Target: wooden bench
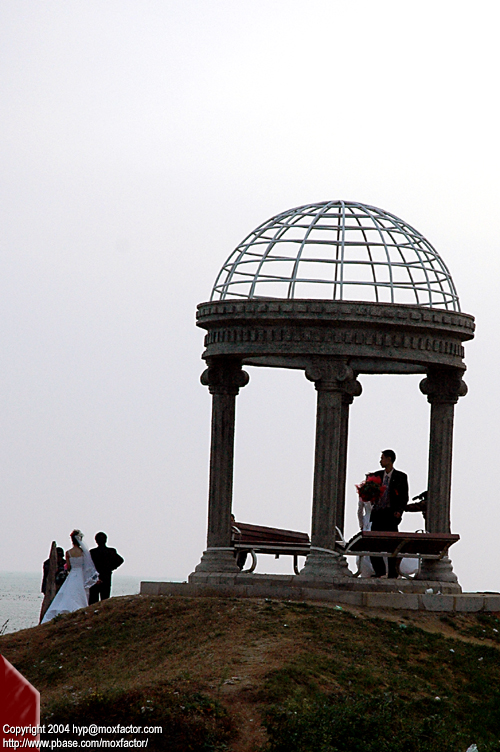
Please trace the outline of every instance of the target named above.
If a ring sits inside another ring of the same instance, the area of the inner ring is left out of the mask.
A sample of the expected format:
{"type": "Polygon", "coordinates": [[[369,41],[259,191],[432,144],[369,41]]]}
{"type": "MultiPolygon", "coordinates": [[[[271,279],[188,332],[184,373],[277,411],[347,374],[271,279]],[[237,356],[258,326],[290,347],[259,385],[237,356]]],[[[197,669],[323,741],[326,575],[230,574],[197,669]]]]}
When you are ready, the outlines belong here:
{"type": "Polygon", "coordinates": [[[232,543],[236,553],[245,553],[250,554],[252,561],[251,568],[242,571],[250,573],[255,570],[257,563],[257,554],[271,554],[278,558],[282,555],[293,555],[293,566],[295,574],[299,574],[298,563],[298,556],[307,556],[310,550],[310,541],[307,533],[269,527],[253,525],[246,523],[234,522],[232,526],[232,543]]]}
{"type": "Polygon", "coordinates": [[[459,540],[460,536],[456,534],[413,532],[395,532],[361,531],[347,542],[336,542],[336,550],[344,555],[369,556],[381,556],[401,558],[406,557],[411,558],[439,560],[446,556],[451,545],[459,540]]]}
{"type": "MultiPolygon", "coordinates": [[[[346,556],[380,556],[402,558],[432,559],[438,560],[447,555],[449,547],[460,539],[460,535],[440,533],[360,531],[348,541],[336,541],[335,551],[346,556]]],[[[236,554],[243,553],[250,554],[252,561],[250,568],[242,571],[250,573],[255,570],[257,563],[257,554],[271,554],[278,558],[282,555],[293,555],[293,566],[295,574],[299,574],[298,565],[298,556],[307,556],[310,551],[310,541],[307,533],[235,522],[232,527],[232,542],[236,554]]]]}

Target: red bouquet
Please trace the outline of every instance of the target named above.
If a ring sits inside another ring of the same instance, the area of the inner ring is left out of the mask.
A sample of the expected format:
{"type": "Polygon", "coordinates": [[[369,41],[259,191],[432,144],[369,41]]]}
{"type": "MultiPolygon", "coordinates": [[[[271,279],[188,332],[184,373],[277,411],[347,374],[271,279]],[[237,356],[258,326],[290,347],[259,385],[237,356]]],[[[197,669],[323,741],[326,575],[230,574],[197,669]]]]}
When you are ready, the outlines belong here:
{"type": "Polygon", "coordinates": [[[386,486],[382,485],[382,479],[378,476],[372,475],[368,475],[364,482],[355,486],[362,501],[374,503],[380,499],[386,489],[386,486]]]}

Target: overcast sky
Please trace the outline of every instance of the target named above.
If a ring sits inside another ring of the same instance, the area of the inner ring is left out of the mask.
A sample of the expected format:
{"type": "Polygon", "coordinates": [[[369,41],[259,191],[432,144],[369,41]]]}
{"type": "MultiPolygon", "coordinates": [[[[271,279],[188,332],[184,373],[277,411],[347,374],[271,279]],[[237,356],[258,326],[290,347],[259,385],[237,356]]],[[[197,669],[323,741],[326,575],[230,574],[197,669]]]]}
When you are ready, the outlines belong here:
{"type": "MultiPolygon", "coordinates": [[[[82,528],[89,543],[100,529],[127,560],[120,572],[152,578],[185,579],[198,562],[205,546],[211,397],[201,384],[203,332],[193,325],[197,303],[207,300],[220,266],[244,236],[271,215],[308,202],[342,199],[364,202],[394,213],[424,233],[450,267],[464,311],[477,317],[477,338],[466,346],[468,395],[456,406],[452,528],[462,539],[451,551],[455,569],[465,590],[500,590],[498,427],[500,418],[498,300],[498,210],[500,194],[497,5],[491,2],[286,0],[3,0],[0,6],[1,165],[0,306],[0,468],[2,519],[0,571],[38,571],[53,539],[67,548],[72,527],[82,528]]],[[[249,368],[251,381],[237,399],[234,507],[238,520],[310,531],[316,390],[301,372],[249,368]]],[[[419,377],[361,377],[364,393],[352,405],[345,527],[350,536],[357,530],[355,483],[377,467],[381,449],[393,447],[398,455],[396,466],[408,473],[412,496],[426,489],[429,406],[418,388],[419,377]]],[[[290,561],[267,559],[259,571],[291,571],[290,561]]],[[[420,515],[406,515],[403,526],[410,531],[423,526],[420,515]]]]}

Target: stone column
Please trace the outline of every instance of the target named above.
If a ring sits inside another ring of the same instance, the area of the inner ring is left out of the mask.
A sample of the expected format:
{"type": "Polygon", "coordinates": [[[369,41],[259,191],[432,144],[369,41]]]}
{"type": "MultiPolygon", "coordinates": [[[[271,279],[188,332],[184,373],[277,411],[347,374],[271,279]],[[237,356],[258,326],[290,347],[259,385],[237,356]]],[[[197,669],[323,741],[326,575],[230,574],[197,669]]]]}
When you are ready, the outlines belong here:
{"type": "MultiPolygon", "coordinates": [[[[430,368],[427,377],[420,384],[420,389],[431,405],[428,474],[428,503],[426,525],[427,532],[436,533],[450,533],[450,511],[454,407],[460,397],[466,395],[467,387],[462,378],[463,371],[456,368],[430,368]]],[[[447,556],[440,560],[423,560],[418,579],[451,582],[457,582],[457,578],[453,571],[451,561],[447,556]]]]}
{"type": "Polygon", "coordinates": [[[318,394],[317,401],[316,435],[312,518],[311,551],[299,576],[307,578],[333,578],[351,576],[345,558],[335,551],[336,527],[339,520],[339,514],[343,514],[345,485],[348,415],[349,405],[353,398],[361,393],[361,386],[355,379],[352,369],[342,360],[327,360],[314,363],[306,370],[306,377],[314,382],[318,394]]]}
{"type": "Polygon", "coordinates": [[[235,415],[235,400],[240,388],[246,385],[249,380],[248,374],[242,370],[240,360],[221,358],[213,361],[201,376],[201,384],[208,386],[212,397],[212,424],[210,462],[207,550],[203,554],[202,559],[190,577],[196,579],[196,573],[216,573],[220,572],[239,573],[236,563],[231,545],[231,519],[233,475],[235,415]]]}

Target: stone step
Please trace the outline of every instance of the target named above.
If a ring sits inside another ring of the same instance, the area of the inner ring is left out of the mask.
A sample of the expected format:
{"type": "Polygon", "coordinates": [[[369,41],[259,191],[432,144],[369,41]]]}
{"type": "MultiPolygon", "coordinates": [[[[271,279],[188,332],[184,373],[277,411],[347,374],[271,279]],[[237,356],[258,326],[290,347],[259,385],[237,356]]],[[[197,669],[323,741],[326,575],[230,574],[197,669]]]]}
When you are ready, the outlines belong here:
{"type": "MultiPolygon", "coordinates": [[[[247,576],[247,582],[243,581],[241,575],[236,578],[230,575],[216,577],[212,575],[204,582],[141,582],[140,594],[145,595],[179,595],[189,597],[251,597],[314,601],[363,607],[441,612],[500,612],[500,593],[445,593],[438,583],[418,583],[419,589],[423,586],[427,586],[423,592],[411,592],[407,587],[406,592],[396,589],[403,581],[390,582],[392,593],[373,589],[367,585],[365,590],[340,590],[330,587],[317,587],[293,584],[293,577],[276,575],[251,577],[247,576]]],[[[443,589],[450,583],[442,583],[443,589]]]]}

